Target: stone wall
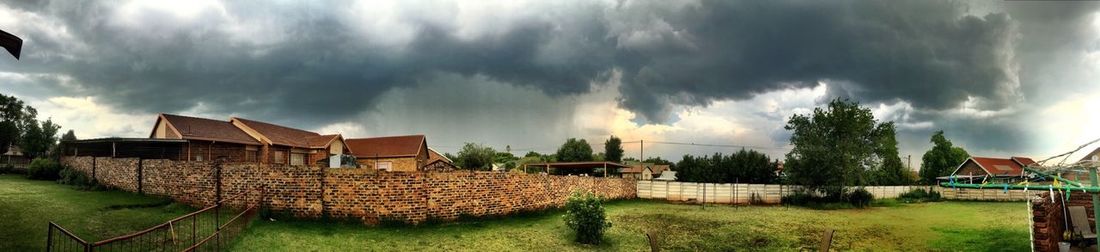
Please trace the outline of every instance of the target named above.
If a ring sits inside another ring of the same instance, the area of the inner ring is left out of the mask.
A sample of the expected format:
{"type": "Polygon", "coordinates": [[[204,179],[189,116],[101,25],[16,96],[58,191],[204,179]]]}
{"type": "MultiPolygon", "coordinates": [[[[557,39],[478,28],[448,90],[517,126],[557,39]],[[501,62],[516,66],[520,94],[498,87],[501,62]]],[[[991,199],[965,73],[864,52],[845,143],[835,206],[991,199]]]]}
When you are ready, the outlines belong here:
{"type": "MultiPolygon", "coordinates": [[[[1065,222],[1068,218],[1063,215],[1068,214],[1068,210],[1063,210],[1063,201],[1065,194],[1057,192],[1053,194],[1056,197],[1052,202],[1050,193],[1044,193],[1032,200],[1031,204],[1032,216],[1032,227],[1033,237],[1032,241],[1035,251],[1058,251],[1058,243],[1063,241],[1063,234],[1067,225],[1065,222]]],[[[1095,227],[1095,218],[1093,210],[1091,195],[1086,193],[1070,193],[1070,199],[1064,203],[1070,206],[1081,206],[1085,207],[1089,221],[1091,227],[1095,227]]],[[[1072,230],[1072,223],[1069,224],[1072,230]]]]}
{"type": "Polygon", "coordinates": [[[241,193],[253,188],[263,188],[263,201],[269,209],[301,217],[312,218],[325,216],[359,219],[366,223],[377,223],[381,221],[401,221],[415,223],[431,220],[451,220],[464,216],[494,216],[563,206],[570,192],[579,189],[586,189],[610,199],[628,199],[637,197],[635,180],[626,179],[487,172],[382,172],[370,169],[334,169],[313,167],[259,164],[224,164],[219,167],[210,162],[194,162],[163,160],[111,158],[95,158],[87,157],[63,157],[62,162],[88,174],[95,172],[96,179],[111,187],[128,191],[172,197],[178,201],[196,206],[203,206],[215,203],[219,170],[223,198],[241,193]]]}

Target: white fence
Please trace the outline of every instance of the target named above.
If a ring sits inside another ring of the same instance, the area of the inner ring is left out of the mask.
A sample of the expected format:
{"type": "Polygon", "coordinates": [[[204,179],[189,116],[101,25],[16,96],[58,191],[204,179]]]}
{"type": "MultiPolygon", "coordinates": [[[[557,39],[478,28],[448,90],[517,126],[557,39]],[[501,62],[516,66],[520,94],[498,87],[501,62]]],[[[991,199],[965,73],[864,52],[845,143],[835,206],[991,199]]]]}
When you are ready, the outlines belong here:
{"type": "MultiPolygon", "coordinates": [[[[749,203],[755,198],[760,202],[772,204],[780,203],[782,196],[790,194],[801,187],[793,185],[765,184],[702,183],[682,182],[652,181],[638,180],[637,185],[637,197],[645,199],[664,199],[670,201],[683,201],[728,204],[744,204],[749,203]]],[[[1026,192],[1020,191],[1011,191],[1005,192],[994,188],[986,189],[958,189],[944,188],[937,186],[868,186],[863,188],[872,194],[877,199],[896,198],[901,194],[917,188],[930,189],[940,192],[944,199],[1008,201],[1025,200],[1028,195],[1033,195],[1041,192],[1033,191],[1026,192]]]]}

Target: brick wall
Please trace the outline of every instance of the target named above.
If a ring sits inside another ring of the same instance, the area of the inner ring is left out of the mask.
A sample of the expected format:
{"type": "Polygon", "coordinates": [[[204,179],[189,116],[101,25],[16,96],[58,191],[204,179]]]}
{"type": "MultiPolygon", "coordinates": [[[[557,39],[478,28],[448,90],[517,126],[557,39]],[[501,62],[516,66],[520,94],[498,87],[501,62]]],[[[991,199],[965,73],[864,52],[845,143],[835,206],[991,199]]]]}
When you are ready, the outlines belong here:
{"type": "MultiPolygon", "coordinates": [[[[1058,251],[1058,242],[1063,241],[1063,235],[1066,226],[1064,214],[1068,214],[1068,212],[1063,213],[1063,209],[1062,205],[1065,194],[1055,192],[1053,196],[1058,197],[1052,203],[1050,193],[1044,193],[1032,200],[1032,220],[1033,244],[1036,251],[1058,251]]],[[[1091,228],[1095,226],[1095,218],[1090,194],[1075,192],[1070,194],[1070,199],[1064,203],[1070,206],[1085,206],[1091,228]]],[[[1070,223],[1070,228],[1072,231],[1072,223],[1070,223]]]]}
{"type": "MultiPolygon", "coordinates": [[[[494,216],[563,206],[569,194],[575,189],[586,189],[610,199],[627,199],[636,197],[636,181],[627,179],[484,172],[381,172],[370,169],[333,169],[297,166],[233,163],[220,166],[222,196],[226,197],[259,187],[264,188],[264,204],[273,210],[307,218],[326,216],[359,219],[366,223],[377,223],[384,220],[396,220],[415,223],[431,220],[451,220],[463,216],[494,216]]],[[[217,168],[212,162],[192,162],[161,160],[145,160],[101,157],[95,159],[96,178],[106,185],[124,190],[136,192],[139,187],[143,193],[169,196],[181,202],[196,206],[211,205],[216,199],[217,168]]],[[[63,157],[62,162],[90,175],[93,166],[91,157],[63,157]]]]}

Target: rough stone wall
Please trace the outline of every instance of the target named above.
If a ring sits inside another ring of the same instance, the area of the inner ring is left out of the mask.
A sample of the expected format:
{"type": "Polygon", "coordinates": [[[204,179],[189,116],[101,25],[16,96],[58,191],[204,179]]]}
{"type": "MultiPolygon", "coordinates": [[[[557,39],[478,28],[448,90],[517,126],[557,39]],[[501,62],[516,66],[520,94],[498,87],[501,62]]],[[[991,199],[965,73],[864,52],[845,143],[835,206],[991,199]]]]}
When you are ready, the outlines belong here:
{"type": "MultiPolygon", "coordinates": [[[[302,217],[312,218],[326,216],[359,219],[366,223],[377,223],[383,221],[401,221],[415,223],[431,220],[451,220],[464,216],[486,216],[501,215],[563,206],[570,193],[578,189],[587,189],[609,199],[635,199],[637,191],[635,181],[627,179],[484,172],[382,172],[370,169],[333,169],[314,167],[258,164],[231,163],[216,167],[212,162],[184,162],[158,159],[154,160],[141,160],[141,188],[144,193],[169,196],[179,201],[196,206],[211,205],[217,198],[218,169],[220,169],[221,197],[226,198],[256,188],[263,188],[263,201],[270,209],[302,217]]],[[[106,185],[129,191],[137,191],[138,159],[97,158],[96,163],[97,177],[106,185]]],[[[62,162],[84,172],[89,172],[92,159],[87,157],[63,157],[62,162]]],[[[230,203],[241,203],[246,199],[238,199],[230,203]]]]}
{"type": "MultiPolygon", "coordinates": [[[[1051,195],[1046,193],[1032,200],[1032,226],[1033,238],[1032,242],[1036,251],[1058,251],[1058,243],[1063,241],[1063,234],[1066,226],[1065,220],[1070,219],[1064,216],[1067,212],[1063,213],[1063,201],[1065,194],[1055,192],[1053,196],[1058,197],[1051,201],[1051,195]]],[[[1070,206],[1082,206],[1086,208],[1088,219],[1091,227],[1095,228],[1095,218],[1092,204],[1091,195],[1084,193],[1070,193],[1070,199],[1064,203],[1070,206]]],[[[1069,227],[1072,229],[1073,224],[1069,222],[1069,227]]]]}

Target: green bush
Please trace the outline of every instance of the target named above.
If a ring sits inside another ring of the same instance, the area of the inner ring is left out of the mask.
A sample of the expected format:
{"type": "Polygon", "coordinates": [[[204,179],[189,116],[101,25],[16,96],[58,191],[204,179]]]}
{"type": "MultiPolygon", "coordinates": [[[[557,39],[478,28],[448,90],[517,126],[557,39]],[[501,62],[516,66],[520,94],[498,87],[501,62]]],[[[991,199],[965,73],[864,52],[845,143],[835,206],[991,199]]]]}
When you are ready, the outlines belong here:
{"type": "Polygon", "coordinates": [[[50,159],[44,158],[35,158],[30,164],[27,169],[27,177],[31,179],[40,180],[56,180],[60,178],[60,171],[62,170],[62,166],[58,163],[50,159]]]}
{"type": "Polygon", "coordinates": [[[567,226],[576,232],[575,241],[585,244],[599,244],[602,240],[603,233],[606,229],[611,227],[611,223],[607,220],[605,210],[602,204],[602,199],[591,192],[583,191],[574,191],[566,204],[566,213],[564,217],[567,226]]]}
{"type": "Polygon", "coordinates": [[[940,201],[941,197],[940,193],[930,189],[928,190],[923,189],[919,188],[916,188],[904,193],[899,195],[898,200],[907,203],[929,202],[940,201]]]}
{"type": "Polygon", "coordinates": [[[0,174],[12,173],[13,172],[15,168],[14,165],[10,164],[2,164],[4,165],[0,165],[0,174]]]}
{"type": "Polygon", "coordinates": [[[823,209],[827,210],[836,209],[861,208],[869,206],[873,200],[873,196],[866,190],[860,188],[843,194],[839,197],[821,196],[813,193],[801,191],[796,191],[791,194],[782,197],[782,204],[801,206],[818,209],[823,209]]]}
{"type": "Polygon", "coordinates": [[[58,183],[72,186],[75,188],[82,190],[103,190],[103,188],[95,179],[91,178],[84,173],[70,167],[64,167],[60,172],[60,178],[58,179],[58,183]]]}
{"type": "Polygon", "coordinates": [[[863,208],[869,206],[871,202],[872,202],[874,198],[872,194],[863,188],[859,188],[847,194],[848,203],[852,204],[854,206],[859,208],[863,208]]]}

